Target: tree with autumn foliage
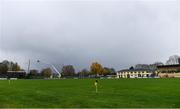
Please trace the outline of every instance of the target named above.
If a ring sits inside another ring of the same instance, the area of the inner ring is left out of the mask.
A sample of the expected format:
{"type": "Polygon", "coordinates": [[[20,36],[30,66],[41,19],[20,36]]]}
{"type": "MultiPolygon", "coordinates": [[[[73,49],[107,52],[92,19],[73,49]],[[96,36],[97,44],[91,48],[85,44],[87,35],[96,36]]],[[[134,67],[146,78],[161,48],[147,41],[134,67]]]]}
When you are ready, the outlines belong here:
{"type": "Polygon", "coordinates": [[[103,66],[99,63],[97,62],[93,62],[90,67],[91,73],[98,75],[99,73],[99,75],[103,75],[104,74],[104,70],[103,66]]]}

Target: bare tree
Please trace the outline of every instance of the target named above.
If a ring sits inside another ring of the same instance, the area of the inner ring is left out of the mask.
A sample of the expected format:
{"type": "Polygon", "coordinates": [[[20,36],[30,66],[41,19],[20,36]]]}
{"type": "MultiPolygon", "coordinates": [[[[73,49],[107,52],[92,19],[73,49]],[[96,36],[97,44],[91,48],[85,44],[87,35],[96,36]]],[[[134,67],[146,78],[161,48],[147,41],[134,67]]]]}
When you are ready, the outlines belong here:
{"type": "Polygon", "coordinates": [[[179,60],[180,56],[176,55],[172,55],[174,56],[170,56],[166,63],[168,65],[179,64],[179,60]]]}

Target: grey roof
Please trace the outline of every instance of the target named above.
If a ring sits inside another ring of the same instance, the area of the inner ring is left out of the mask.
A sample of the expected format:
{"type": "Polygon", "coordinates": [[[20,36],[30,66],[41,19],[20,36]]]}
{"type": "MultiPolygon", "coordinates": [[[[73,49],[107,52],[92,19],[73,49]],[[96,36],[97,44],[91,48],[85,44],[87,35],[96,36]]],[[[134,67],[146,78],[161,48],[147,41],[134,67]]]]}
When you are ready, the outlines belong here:
{"type": "Polygon", "coordinates": [[[180,64],[176,64],[172,65],[165,65],[157,66],[157,68],[168,68],[166,67],[170,68],[175,67],[180,67],[180,64]]]}
{"type": "Polygon", "coordinates": [[[117,72],[131,72],[144,71],[152,72],[156,70],[144,69],[124,69],[117,72]]]}

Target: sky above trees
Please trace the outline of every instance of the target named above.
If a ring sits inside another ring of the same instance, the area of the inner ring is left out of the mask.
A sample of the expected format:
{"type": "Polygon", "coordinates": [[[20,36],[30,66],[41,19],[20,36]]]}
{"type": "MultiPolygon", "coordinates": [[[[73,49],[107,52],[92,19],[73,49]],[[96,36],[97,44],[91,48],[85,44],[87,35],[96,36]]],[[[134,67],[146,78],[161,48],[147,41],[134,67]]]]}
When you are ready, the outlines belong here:
{"type": "Polygon", "coordinates": [[[165,62],[170,55],[180,54],[180,2],[175,0],[169,1],[171,0],[132,0],[82,0],[1,0],[0,5],[0,60],[8,59],[9,60],[16,61],[26,68],[29,59],[31,59],[34,67],[37,66],[36,60],[42,60],[56,65],[73,64],[77,69],[84,68],[89,68],[90,64],[95,61],[100,62],[104,66],[113,67],[118,70],[138,63],[147,63],[147,64],[159,61],[165,62]]]}

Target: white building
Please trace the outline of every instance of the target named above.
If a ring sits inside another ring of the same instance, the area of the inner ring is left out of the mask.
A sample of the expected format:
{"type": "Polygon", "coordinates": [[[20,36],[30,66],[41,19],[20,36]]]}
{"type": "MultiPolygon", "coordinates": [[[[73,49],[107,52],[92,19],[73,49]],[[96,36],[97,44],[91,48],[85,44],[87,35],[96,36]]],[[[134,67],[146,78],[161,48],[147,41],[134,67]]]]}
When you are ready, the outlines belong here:
{"type": "Polygon", "coordinates": [[[151,77],[154,72],[155,71],[140,69],[133,69],[129,70],[131,69],[125,69],[127,70],[122,70],[117,72],[117,78],[147,78],[151,77]]]}

